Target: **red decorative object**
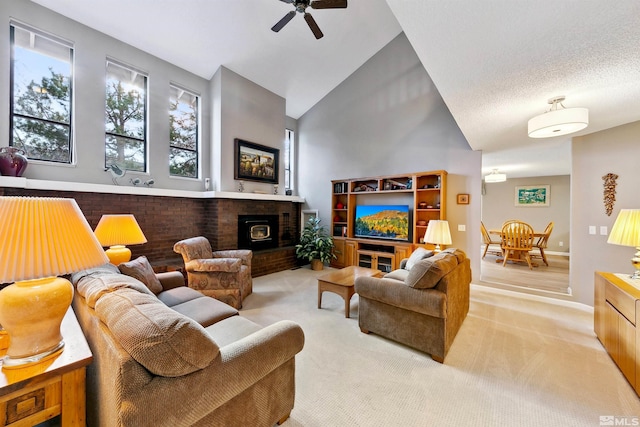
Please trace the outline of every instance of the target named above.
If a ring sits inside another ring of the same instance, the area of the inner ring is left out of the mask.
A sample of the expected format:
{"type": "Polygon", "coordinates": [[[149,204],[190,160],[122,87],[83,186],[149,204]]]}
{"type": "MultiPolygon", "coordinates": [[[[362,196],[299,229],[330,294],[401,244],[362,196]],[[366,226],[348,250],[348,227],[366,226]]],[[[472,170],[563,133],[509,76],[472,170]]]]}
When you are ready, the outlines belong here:
{"type": "Polygon", "coordinates": [[[28,160],[23,150],[13,147],[2,147],[0,150],[0,175],[7,176],[20,177],[24,172],[28,164],[28,160]]]}
{"type": "Polygon", "coordinates": [[[344,207],[344,205],[340,202],[339,201],[336,205],[336,209],[343,209],[344,207]]]}

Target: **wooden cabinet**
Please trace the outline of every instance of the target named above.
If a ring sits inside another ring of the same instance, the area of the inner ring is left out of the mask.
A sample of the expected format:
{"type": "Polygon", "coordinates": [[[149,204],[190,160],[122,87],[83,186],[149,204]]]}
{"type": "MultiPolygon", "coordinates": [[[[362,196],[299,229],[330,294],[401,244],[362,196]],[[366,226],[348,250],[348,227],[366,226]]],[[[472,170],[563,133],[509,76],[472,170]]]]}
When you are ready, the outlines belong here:
{"type": "MultiPolygon", "coordinates": [[[[359,250],[365,259],[365,250],[360,245],[375,244],[377,239],[355,238],[355,209],[358,204],[407,204],[410,210],[409,241],[392,243],[393,255],[390,265],[397,266],[401,259],[408,257],[413,249],[419,244],[433,250],[433,245],[423,245],[423,238],[429,221],[435,219],[441,220],[446,219],[446,184],[447,172],[443,170],[435,171],[384,176],[357,178],[332,181],[331,233],[336,243],[335,255],[339,258],[332,261],[331,265],[340,268],[351,265],[360,265],[359,250]]],[[[376,254],[372,254],[371,263],[376,266],[376,254]]]]}
{"type": "Polygon", "coordinates": [[[637,328],[637,323],[640,318],[640,290],[615,274],[609,273],[595,272],[594,301],[594,329],[598,338],[628,381],[639,394],[640,388],[640,345],[640,328],[637,328]]]}
{"type": "MultiPolygon", "coordinates": [[[[82,331],[71,308],[69,308],[62,322],[61,333],[66,344],[60,354],[46,361],[13,369],[0,369],[0,426],[30,426],[40,424],[59,415],[58,425],[67,426],[86,426],[85,405],[85,367],[92,362],[93,357],[82,331]]],[[[0,356],[5,356],[3,351],[0,356]]]]}

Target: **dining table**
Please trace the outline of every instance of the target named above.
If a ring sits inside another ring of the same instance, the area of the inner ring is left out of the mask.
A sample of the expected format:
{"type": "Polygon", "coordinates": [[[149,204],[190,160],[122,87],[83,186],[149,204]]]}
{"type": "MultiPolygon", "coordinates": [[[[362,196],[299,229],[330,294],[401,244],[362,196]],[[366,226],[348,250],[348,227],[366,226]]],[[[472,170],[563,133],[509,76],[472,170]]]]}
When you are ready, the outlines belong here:
{"type": "MultiPolygon", "coordinates": [[[[502,235],[502,230],[495,229],[492,229],[488,230],[489,234],[496,235],[501,237],[502,235]]],[[[544,236],[546,234],[543,232],[538,232],[534,231],[533,235],[534,239],[539,238],[544,236]]],[[[504,261],[504,259],[502,258],[498,258],[497,260],[496,258],[496,263],[500,263],[504,261]]],[[[538,264],[532,262],[532,266],[538,267],[538,264]]]]}

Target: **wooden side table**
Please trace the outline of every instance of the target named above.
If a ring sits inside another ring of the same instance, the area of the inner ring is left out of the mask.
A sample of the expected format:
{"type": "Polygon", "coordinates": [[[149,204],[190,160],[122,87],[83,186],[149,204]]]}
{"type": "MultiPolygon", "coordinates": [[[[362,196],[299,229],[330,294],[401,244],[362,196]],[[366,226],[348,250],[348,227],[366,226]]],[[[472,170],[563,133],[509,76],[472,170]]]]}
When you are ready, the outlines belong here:
{"type": "Polygon", "coordinates": [[[345,305],[345,317],[350,318],[350,300],[355,293],[354,289],[355,279],[360,276],[369,277],[380,277],[381,273],[379,270],[355,266],[350,266],[333,272],[330,272],[318,277],[318,309],[321,309],[322,293],[326,291],[335,293],[339,295],[344,299],[345,305]]]}
{"type": "MultiPolygon", "coordinates": [[[[85,376],[86,366],[92,362],[93,357],[73,311],[70,307],[62,322],[61,331],[65,345],[61,354],[49,360],[15,369],[1,369],[0,374],[0,426],[32,426],[61,415],[61,426],[86,426],[85,376]]],[[[4,355],[5,349],[0,354],[4,355]]]]}

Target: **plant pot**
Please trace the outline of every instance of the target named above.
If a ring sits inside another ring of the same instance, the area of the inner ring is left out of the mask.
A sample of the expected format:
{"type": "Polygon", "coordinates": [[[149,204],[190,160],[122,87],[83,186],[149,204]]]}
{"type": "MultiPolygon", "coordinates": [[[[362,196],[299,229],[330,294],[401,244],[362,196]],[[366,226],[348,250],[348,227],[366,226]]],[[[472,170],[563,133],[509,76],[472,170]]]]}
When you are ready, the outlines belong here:
{"type": "Polygon", "coordinates": [[[322,261],[318,259],[315,259],[311,261],[311,269],[316,271],[323,270],[323,263],[322,261]]]}

